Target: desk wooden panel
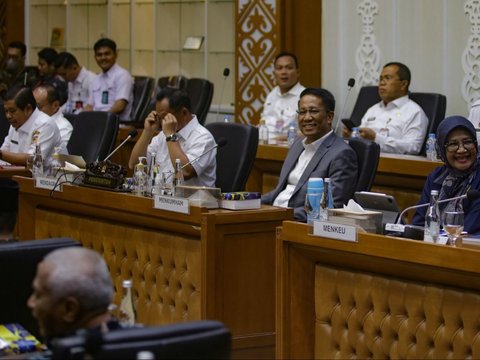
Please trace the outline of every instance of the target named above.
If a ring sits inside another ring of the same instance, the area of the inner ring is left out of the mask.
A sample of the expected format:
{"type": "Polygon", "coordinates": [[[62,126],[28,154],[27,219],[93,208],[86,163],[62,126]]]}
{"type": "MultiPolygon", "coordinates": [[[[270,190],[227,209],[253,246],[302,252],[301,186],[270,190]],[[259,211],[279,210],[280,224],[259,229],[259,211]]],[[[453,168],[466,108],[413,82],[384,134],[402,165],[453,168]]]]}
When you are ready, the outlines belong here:
{"type": "MultiPolygon", "coordinates": [[[[210,210],[192,206],[190,216],[152,209],[152,200],[131,195],[83,187],[66,185],[61,193],[56,191],[51,198],[48,191],[35,188],[31,179],[16,177],[20,184],[20,210],[19,215],[20,239],[69,236],[102,253],[108,264],[117,289],[121,288],[121,279],[132,277],[136,296],[138,321],[147,324],[159,324],[198,319],[217,319],[225,323],[233,333],[233,357],[248,358],[273,357],[275,333],[274,309],[275,305],[275,229],[286,219],[291,219],[293,215],[291,210],[269,207],[248,211],[210,210]]],[[[114,300],[120,300],[118,293],[114,300]]]]}
{"type": "Polygon", "coordinates": [[[472,292],[478,294],[480,290],[480,266],[478,249],[444,246],[372,234],[359,234],[357,243],[329,239],[310,235],[313,227],[286,220],[278,231],[277,242],[277,308],[276,312],[277,326],[276,358],[313,358],[315,343],[315,301],[314,297],[315,267],[319,264],[350,270],[354,273],[359,271],[377,274],[389,278],[405,279],[411,282],[431,284],[455,288],[459,292],[472,292]]]}
{"type": "MultiPolygon", "coordinates": [[[[382,153],[380,159],[372,191],[381,192],[395,196],[401,209],[414,204],[418,201],[427,176],[435,168],[443,163],[427,161],[425,157],[404,155],[388,154],[382,153]]],[[[259,145],[257,151],[256,159],[247,184],[247,190],[252,191],[259,191],[265,193],[271,190],[276,186],[282,165],[288,151],[287,147],[272,145],[259,145]]]]}
{"type": "Polygon", "coordinates": [[[12,166],[9,165],[5,166],[0,166],[0,177],[6,177],[10,178],[14,176],[18,176],[31,177],[31,171],[27,170],[25,166],[12,166]]]}

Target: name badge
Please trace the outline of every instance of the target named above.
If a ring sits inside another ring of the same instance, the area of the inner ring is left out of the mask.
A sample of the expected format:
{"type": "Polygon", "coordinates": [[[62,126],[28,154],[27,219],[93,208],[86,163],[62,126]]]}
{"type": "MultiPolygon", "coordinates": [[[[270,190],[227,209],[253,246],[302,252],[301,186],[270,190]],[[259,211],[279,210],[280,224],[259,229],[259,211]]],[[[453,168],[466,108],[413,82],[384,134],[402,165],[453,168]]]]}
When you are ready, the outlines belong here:
{"type": "Polygon", "coordinates": [[[108,91],[103,91],[102,94],[102,98],[101,100],[102,104],[108,104],[108,91]]]}
{"type": "Polygon", "coordinates": [[[355,226],[334,223],[330,222],[318,221],[313,221],[314,227],[313,235],[325,237],[340,240],[353,242],[357,242],[357,234],[355,226]]]}
{"type": "Polygon", "coordinates": [[[16,141],[12,139],[11,138],[11,143],[18,145],[18,141],[16,141]]]}
{"type": "Polygon", "coordinates": [[[159,195],[154,196],[154,208],[157,209],[186,214],[190,213],[189,203],[188,199],[169,196],[159,195]]]}

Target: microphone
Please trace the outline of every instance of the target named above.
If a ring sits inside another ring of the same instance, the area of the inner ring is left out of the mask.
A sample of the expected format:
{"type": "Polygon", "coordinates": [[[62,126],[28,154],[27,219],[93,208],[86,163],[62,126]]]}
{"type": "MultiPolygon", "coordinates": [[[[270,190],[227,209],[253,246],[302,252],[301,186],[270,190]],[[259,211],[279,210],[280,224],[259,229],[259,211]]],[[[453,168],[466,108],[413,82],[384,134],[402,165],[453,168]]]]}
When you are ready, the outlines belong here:
{"type": "Polygon", "coordinates": [[[135,138],[139,132],[135,129],[130,132],[129,133],[126,139],[109,154],[104,160],[105,161],[107,160],[120,148],[129,140],[132,138],[135,138]]]}
{"type": "Polygon", "coordinates": [[[345,108],[348,98],[350,94],[351,89],[353,88],[355,84],[355,79],[353,78],[351,78],[348,80],[347,87],[348,85],[347,92],[343,105],[343,106],[339,115],[335,128],[335,133],[337,133],[339,125],[343,116],[345,108]]]}
{"type": "MultiPolygon", "coordinates": [[[[458,196],[446,199],[440,200],[437,201],[438,204],[442,203],[446,203],[454,200],[458,200],[467,198],[469,201],[473,201],[479,198],[480,198],[480,191],[476,190],[470,190],[465,194],[458,196]]],[[[396,222],[396,224],[400,224],[401,219],[402,219],[406,212],[415,209],[426,207],[430,205],[430,203],[422,203],[424,204],[419,204],[405,208],[400,214],[396,222]]]]}
{"type": "Polygon", "coordinates": [[[223,80],[222,87],[220,95],[220,98],[217,111],[216,121],[218,122],[219,120],[218,121],[220,110],[220,109],[223,99],[224,92],[226,80],[230,73],[230,69],[229,68],[225,68],[223,72],[224,79],[223,80]]]}
{"type": "Polygon", "coordinates": [[[222,137],[223,138],[219,138],[216,144],[216,145],[202,153],[202,154],[190,161],[181,167],[181,169],[182,169],[196,161],[208,153],[217,148],[220,148],[224,146],[228,142],[227,139],[222,137]]]}

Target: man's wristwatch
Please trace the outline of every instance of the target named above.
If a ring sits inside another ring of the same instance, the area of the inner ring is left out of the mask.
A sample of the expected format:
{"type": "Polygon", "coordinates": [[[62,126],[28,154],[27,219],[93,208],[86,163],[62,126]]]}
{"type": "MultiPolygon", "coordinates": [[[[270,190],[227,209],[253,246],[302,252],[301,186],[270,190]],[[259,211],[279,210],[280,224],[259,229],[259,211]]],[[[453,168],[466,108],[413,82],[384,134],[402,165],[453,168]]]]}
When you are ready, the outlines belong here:
{"type": "Polygon", "coordinates": [[[174,133],[174,134],[166,136],[166,141],[169,142],[174,142],[178,141],[178,135],[174,133]]]}

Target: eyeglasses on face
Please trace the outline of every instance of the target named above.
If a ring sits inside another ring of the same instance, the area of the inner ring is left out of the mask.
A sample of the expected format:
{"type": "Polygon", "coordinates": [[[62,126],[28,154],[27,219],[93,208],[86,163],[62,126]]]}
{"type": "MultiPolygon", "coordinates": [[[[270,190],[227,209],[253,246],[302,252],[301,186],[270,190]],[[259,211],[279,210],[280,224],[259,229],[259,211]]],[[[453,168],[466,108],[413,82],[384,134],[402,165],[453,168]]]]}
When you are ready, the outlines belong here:
{"type": "Polygon", "coordinates": [[[466,150],[472,150],[476,147],[477,143],[475,140],[471,139],[464,139],[466,140],[458,141],[451,141],[445,144],[445,148],[448,152],[453,153],[457,151],[460,147],[460,145],[466,150]]]}
{"type": "Polygon", "coordinates": [[[311,109],[301,109],[296,111],[299,117],[303,117],[307,115],[308,113],[313,117],[319,116],[320,112],[325,111],[325,109],[317,108],[313,108],[311,109]]]}

